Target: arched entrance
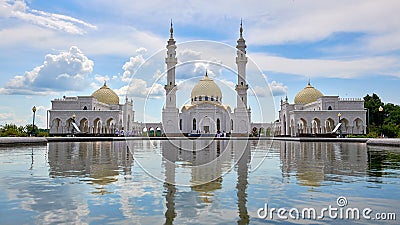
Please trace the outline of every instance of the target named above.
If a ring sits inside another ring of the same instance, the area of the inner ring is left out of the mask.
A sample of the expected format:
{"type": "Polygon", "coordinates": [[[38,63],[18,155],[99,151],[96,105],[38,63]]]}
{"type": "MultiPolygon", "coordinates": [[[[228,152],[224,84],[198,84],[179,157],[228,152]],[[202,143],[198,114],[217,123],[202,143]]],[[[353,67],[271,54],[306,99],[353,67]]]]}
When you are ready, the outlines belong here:
{"type": "Polygon", "coordinates": [[[106,122],[106,133],[113,134],[115,131],[116,125],[115,127],[115,122],[113,118],[109,118],[106,122]]]}
{"type": "Polygon", "coordinates": [[[200,130],[204,133],[208,134],[209,133],[215,133],[216,129],[214,122],[210,117],[206,116],[200,120],[200,130]]]}
{"type": "Polygon", "coordinates": [[[345,134],[351,133],[352,131],[348,128],[350,128],[349,125],[349,121],[345,118],[343,118],[339,121],[342,123],[341,128],[342,132],[345,134]]]}
{"type": "Polygon", "coordinates": [[[318,118],[314,118],[312,122],[312,132],[313,134],[317,134],[322,133],[321,124],[320,120],[318,118]]]}
{"type": "Polygon", "coordinates": [[[51,125],[52,133],[62,133],[61,120],[62,119],[56,118],[52,121],[52,127],[51,125]]]}
{"type": "Polygon", "coordinates": [[[354,120],[353,125],[354,123],[353,128],[354,126],[353,130],[353,133],[356,134],[363,134],[364,130],[363,125],[363,121],[359,118],[358,118],[354,120]]]}
{"type": "Polygon", "coordinates": [[[307,130],[307,121],[303,118],[301,118],[298,125],[299,134],[303,134],[308,133],[307,130]]]}
{"type": "Polygon", "coordinates": [[[98,134],[99,134],[103,131],[101,130],[102,128],[102,122],[100,118],[98,118],[94,120],[93,125],[93,133],[98,134]]]}
{"type": "Polygon", "coordinates": [[[88,119],[85,118],[81,119],[81,120],[79,124],[79,129],[80,129],[82,133],[88,133],[89,131],[89,123],[88,119]]]}
{"type": "Polygon", "coordinates": [[[326,133],[331,133],[335,127],[335,123],[333,119],[332,118],[328,118],[325,122],[325,127],[326,133]]]}

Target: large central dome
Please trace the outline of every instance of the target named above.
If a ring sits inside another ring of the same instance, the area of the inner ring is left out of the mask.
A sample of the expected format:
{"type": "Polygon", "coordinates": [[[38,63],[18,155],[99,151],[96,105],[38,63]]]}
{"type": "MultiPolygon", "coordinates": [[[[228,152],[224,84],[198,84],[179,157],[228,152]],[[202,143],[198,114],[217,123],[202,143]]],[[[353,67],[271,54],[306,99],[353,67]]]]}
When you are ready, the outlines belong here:
{"type": "Polygon", "coordinates": [[[191,94],[191,98],[192,102],[205,101],[212,101],[221,102],[222,98],[222,94],[221,90],[218,86],[212,79],[208,77],[207,72],[206,74],[195,86],[192,90],[191,94]]]}
{"type": "Polygon", "coordinates": [[[92,96],[96,98],[99,101],[106,104],[113,105],[118,105],[119,103],[119,98],[117,94],[106,85],[106,83],[104,83],[104,85],[93,93],[92,96]]]}
{"type": "Polygon", "coordinates": [[[307,104],[315,101],[319,98],[323,96],[323,94],[318,90],[312,86],[311,85],[309,82],[308,85],[296,95],[294,100],[295,104],[307,104]]]}

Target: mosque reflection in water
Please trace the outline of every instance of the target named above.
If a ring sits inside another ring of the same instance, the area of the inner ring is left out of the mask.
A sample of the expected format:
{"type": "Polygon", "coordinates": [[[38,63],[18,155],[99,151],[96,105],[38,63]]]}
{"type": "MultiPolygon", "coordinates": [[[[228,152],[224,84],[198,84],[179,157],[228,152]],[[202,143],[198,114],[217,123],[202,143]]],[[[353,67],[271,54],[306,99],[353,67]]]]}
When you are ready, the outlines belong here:
{"type": "MultiPolygon", "coordinates": [[[[163,191],[162,196],[153,196],[164,198],[164,208],[165,224],[172,224],[176,218],[183,214],[197,216],[201,214],[197,210],[199,205],[204,206],[216,204],[214,197],[215,193],[228,187],[222,185],[230,185],[235,186],[237,196],[232,196],[237,207],[237,224],[248,224],[250,220],[247,205],[251,155],[257,149],[264,149],[265,154],[270,154],[274,157],[279,157],[282,176],[284,182],[294,182],[290,179],[295,177],[297,183],[303,186],[317,187],[332,182],[345,182],[346,177],[367,177],[367,182],[381,182],[387,166],[395,166],[394,175],[399,178],[398,170],[400,159],[399,151],[383,151],[379,149],[368,149],[365,144],[335,143],[314,142],[308,143],[275,141],[271,147],[266,141],[257,142],[217,140],[213,141],[162,141],[109,142],[55,143],[49,143],[48,157],[51,177],[80,177],[83,181],[96,186],[96,191],[91,194],[109,194],[105,187],[127,176],[136,177],[132,169],[137,167],[135,160],[136,154],[145,157],[161,157],[159,165],[153,165],[163,171],[163,191]],[[236,173],[236,182],[223,182],[226,173],[236,173]],[[188,184],[191,191],[191,196],[186,196],[181,190],[180,184],[188,184]],[[187,183],[179,178],[188,173],[190,177],[187,183]],[[193,192],[201,202],[189,202],[193,197],[193,192]],[[160,151],[155,153],[147,150],[155,146],[160,151]]],[[[140,182],[132,182],[127,185],[140,186],[140,182]]],[[[154,178],[154,183],[159,182],[154,178]]],[[[264,185],[268,185],[267,179],[264,185]]],[[[123,197],[124,193],[118,193],[123,197]]]]}

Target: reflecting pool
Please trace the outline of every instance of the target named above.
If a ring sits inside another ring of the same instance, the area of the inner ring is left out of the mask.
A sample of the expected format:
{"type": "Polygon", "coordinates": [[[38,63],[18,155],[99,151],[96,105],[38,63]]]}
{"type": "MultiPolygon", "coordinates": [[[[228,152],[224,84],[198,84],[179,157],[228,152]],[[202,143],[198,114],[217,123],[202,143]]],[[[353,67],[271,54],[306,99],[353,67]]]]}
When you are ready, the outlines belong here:
{"type": "Polygon", "coordinates": [[[358,143],[292,142],[279,141],[199,140],[195,141],[181,140],[168,141],[144,140],[109,142],[56,142],[41,146],[0,147],[0,224],[206,224],[265,224],[278,223],[301,224],[341,224],[345,223],[376,224],[377,212],[387,217],[395,215],[397,220],[380,220],[381,223],[397,224],[400,214],[400,148],[372,147],[358,143]],[[345,219],[345,213],[348,208],[363,210],[367,208],[373,210],[368,214],[371,218],[345,219]],[[338,208],[336,218],[323,209],[338,208]],[[282,208],[281,215],[276,212],[265,214],[273,208],[282,208]]]}

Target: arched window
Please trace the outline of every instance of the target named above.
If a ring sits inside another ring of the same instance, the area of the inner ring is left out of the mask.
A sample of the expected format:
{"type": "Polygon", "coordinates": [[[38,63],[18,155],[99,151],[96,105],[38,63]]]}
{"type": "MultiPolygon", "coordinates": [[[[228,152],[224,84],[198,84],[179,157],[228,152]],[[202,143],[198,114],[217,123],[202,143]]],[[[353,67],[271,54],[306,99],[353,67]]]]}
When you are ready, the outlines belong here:
{"type": "Polygon", "coordinates": [[[202,96],[199,96],[199,101],[202,101],[202,96]]]}
{"type": "Polygon", "coordinates": [[[208,101],[208,96],[205,96],[205,101],[208,101]]]}
{"type": "Polygon", "coordinates": [[[214,97],[212,95],[211,97],[211,101],[214,101],[214,97]]]}
{"type": "Polygon", "coordinates": [[[83,110],[87,110],[87,106],[84,106],[83,110]]]}
{"type": "Polygon", "coordinates": [[[244,83],[242,81],[241,83],[242,87],[244,83]]]}
{"type": "Polygon", "coordinates": [[[233,122],[233,119],[231,119],[231,130],[233,130],[233,124],[234,126],[233,122]]]}
{"type": "Polygon", "coordinates": [[[332,107],[330,106],[329,105],[328,110],[332,110],[332,107]]]}
{"type": "Polygon", "coordinates": [[[180,126],[180,130],[182,130],[182,119],[180,119],[179,126],[180,126]]]}
{"type": "Polygon", "coordinates": [[[218,102],[218,97],[216,97],[216,101],[218,102]]]}
{"type": "Polygon", "coordinates": [[[218,117],[217,122],[217,131],[220,131],[221,130],[220,125],[220,120],[218,117]]]}
{"type": "Polygon", "coordinates": [[[193,131],[197,130],[196,124],[196,120],[197,119],[193,118],[193,123],[192,127],[193,129],[191,130],[195,130],[193,131]]]}

